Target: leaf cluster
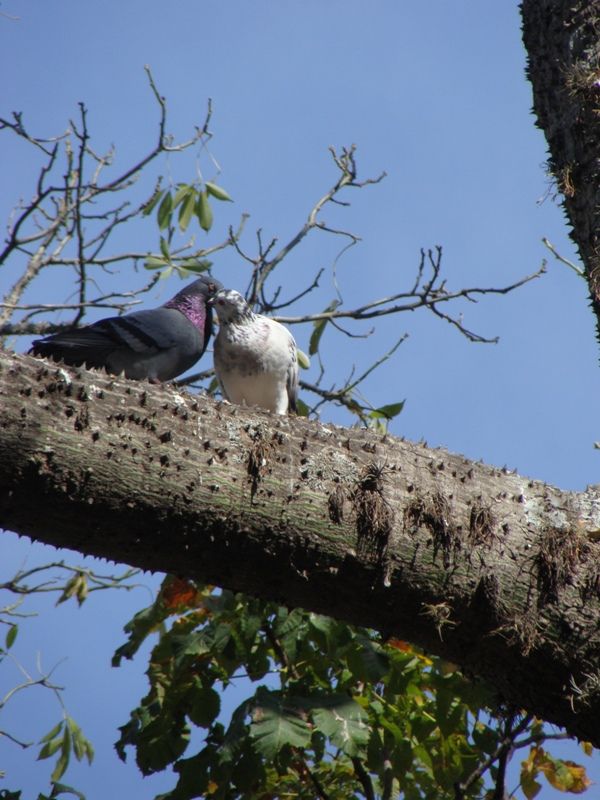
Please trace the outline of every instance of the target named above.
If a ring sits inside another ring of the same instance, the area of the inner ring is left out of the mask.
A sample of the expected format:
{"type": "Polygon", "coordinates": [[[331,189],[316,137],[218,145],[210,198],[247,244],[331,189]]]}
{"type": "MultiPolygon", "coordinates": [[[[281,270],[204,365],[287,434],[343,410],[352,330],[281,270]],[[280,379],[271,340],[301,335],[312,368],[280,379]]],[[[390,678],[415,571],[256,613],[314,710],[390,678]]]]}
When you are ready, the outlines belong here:
{"type": "Polygon", "coordinates": [[[176,230],[182,233],[186,232],[193,217],[207,234],[211,230],[214,218],[210,198],[222,201],[232,201],[227,191],[213,182],[207,181],[202,185],[180,183],[173,189],[162,189],[159,185],[143,209],[143,216],[148,216],[157,208],[157,225],[162,234],[159,242],[160,256],[150,255],[145,261],[144,265],[147,270],[161,270],[160,279],[169,278],[175,269],[182,278],[191,274],[204,272],[210,268],[212,261],[195,257],[178,257],[171,252],[171,243],[176,230]]]}
{"type": "Polygon", "coordinates": [[[66,771],[73,755],[79,762],[85,757],[90,765],[94,756],[94,752],[92,744],[84,735],[81,729],[72,717],[65,715],[64,719],[49,731],[41,740],[42,747],[38,756],[38,760],[50,758],[57,754],[57,761],[51,775],[51,781],[57,783],[66,771]]]}
{"type": "MultiPolygon", "coordinates": [[[[132,657],[150,634],[158,635],[148,667],[149,691],[122,727],[116,749],[122,760],[133,746],[137,764],[145,775],[172,766],[179,777],[176,786],[159,800],[180,800],[208,796],[221,800],[280,797],[315,798],[457,798],[484,798],[496,774],[504,733],[489,710],[497,701],[485,685],[468,681],[452,664],[429,658],[403,641],[384,641],[373,631],[348,625],[320,615],[286,608],[168,576],[155,603],[137,614],[127,626],[128,639],[115,655],[113,664],[132,657]],[[229,713],[226,701],[241,681],[250,694],[229,713]]],[[[537,723],[538,742],[545,736],[537,723]]]]}
{"type": "MultiPolygon", "coordinates": [[[[33,675],[16,659],[15,650],[21,622],[36,614],[26,608],[25,601],[33,595],[52,593],[58,595],[56,605],[74,599],[80,606],[89,598],[90,594],[108,589],[132,589],[134,585],[130,580],[137,574],[137,570],[128,569],[120,575],[100,574],[86,568],[72,567],[61,561],[17,571],[11,580],[0,584],[0,592],[17,598],[0,607],[0,625],[5,626],[4,646],[0,646],[0,666],[6,669],[9,665],[16,666],[22,676],[21,682],[12,686],[0,700],[0,713],[4,711],[12,699],[19,693],[40,685],[54,696],[62,711],[60,721],[45,735],[39,740],[38,760],[56,759],[50,778],[53,786],[50,797],[54,798],[64,794],[70,794],[83,798],[80,792],[59,782],[74,757],[79,761],[85,758],[91,765],[94,754],[93,746],[71,715],[67,714],[62,695],[64,689],[53,682],[52,671],[44,673],[38,663],[38,675],[33,675]]],[[[25,749],[33,746],[34,742],[20,741],[10,731],[0,729],[0,736],[25,749]]],[[[6,790],[0,797],[9,800],[18,800],[20,793],[6,790]]],[[[40,794],[38,800],[43,800],[47,795],[40,794]]]]}

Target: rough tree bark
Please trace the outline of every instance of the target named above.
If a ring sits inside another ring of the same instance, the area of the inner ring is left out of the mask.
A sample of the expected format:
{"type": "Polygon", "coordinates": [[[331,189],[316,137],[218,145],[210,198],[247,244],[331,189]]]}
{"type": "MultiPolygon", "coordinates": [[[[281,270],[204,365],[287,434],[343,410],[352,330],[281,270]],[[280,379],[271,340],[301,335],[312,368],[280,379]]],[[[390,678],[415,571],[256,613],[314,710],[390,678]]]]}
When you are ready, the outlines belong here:
{"type": "Polygon", "coordinates": [[[600,525],[600,492],[592,488],[581,494],[566,493],[510,472],[469,462],[462,457],[358,429],[348,429],[231,406],[163,387],[120,380],[101,373],[50,367],[32,358],[0,353],[0,525],[44,542],[152,570],[167,571],[335,616],[416,642],[492,682],[502,700],[566,727],[573,734],[600,746],[600,545],[594,541],[600,525]]]}
{"type": "Polygon", "coordinates": [[[549,168],[563,197],[563,204],[572,228],[571,235],[578,248],[584,265],[600,337],[600,0],[523,0],[521,8],[523,24],[523,40],[528,53],[528,75],[533,87],[533,105],[539,126],[544,132],[550,151],[549,168]]]}

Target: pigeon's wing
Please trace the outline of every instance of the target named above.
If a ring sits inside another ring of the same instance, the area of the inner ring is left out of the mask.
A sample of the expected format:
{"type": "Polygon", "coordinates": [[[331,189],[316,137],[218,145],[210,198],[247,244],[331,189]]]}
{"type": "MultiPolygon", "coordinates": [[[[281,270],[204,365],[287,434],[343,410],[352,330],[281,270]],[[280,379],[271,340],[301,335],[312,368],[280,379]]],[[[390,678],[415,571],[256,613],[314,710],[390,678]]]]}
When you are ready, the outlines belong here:
{"type": "Polygon", "coordinates": [[[111,354],[108,360],[108,368],[116,373],[123,372],[129,377],[137,379],[147,378],[165,381],[173,378],[193,365],[200,357],[204,351],[206,343],[203,331],[197,328],[186,316],[176,309],[164,307],[152,310],[135,312],[124,317],[111,320],[112,333],[118,340],[118,345],[111,354]]]}
{"type": "Polygon", "coordinates": [[[107,333],[119,346],[125,347],[136,353],[145,354],[165,350],[184,342],[189,338],[189,329],[194,327],[181,312],[173,308],[159,308],[151,310],[143,310],[120,317],[116,317],[101,321],[97,325],[106,325],[107,333]]]}
{"type": "Polygon", "coordinates": [[[290,334],[290,341],[289,345],[290,351],[290,361],[287,372],[287,378],[286,385],[288,397],[288,411],[292,413],[297,413],[297,402],[299,382],[299,373],[297,353],[297,347],[294,339],[290,334]]]}

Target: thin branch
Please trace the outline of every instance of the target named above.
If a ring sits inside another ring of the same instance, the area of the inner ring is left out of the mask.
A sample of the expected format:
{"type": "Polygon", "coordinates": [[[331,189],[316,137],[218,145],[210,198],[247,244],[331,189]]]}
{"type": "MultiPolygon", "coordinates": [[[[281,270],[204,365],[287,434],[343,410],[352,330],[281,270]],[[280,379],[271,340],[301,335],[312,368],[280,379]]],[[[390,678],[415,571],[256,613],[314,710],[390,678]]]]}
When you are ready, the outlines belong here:
{"type": "Polygon", "coordinates": [[[179,380],[173,382],[174,386],[179,387],[187,386],[198,383],[209,378],[214,377],[215,373],[214,367],[191,375],[179,380]]]}
{"type": "Polygon", "coordinates": [[[307,295],[319,286],[319,280],[324,272],[324,268],[320,268],[312,283],[305,289],[285,302],[280,304],[275,304],[281,290],[281,285],[276,291],[271,302],[267,301],[263,294],[261,297],[262,310],[267,313],[292,305],[300,299],[307,295]]]}
{"type": "Polygon", "coordinates": [[[24,581],[40,573],[46,572],[52,569],[61,569],[69,573],[83,575],[96,586],[91,586],[90,591],[103,588],[118,588],[128,590],[135,588],[139,585],[123,583],[141,572],[136,569],[127,569],[120,575],[104,575],[85,568],[71,566],[62,561],[45,564],[25,570],[19,570],[11,580],[0,583],[0,590],[10,591],[14,594],[23,595],[44,592],[57,592],[63,590],[64,585],[55,586],[59,579],[53,578],[33,586],[24,585],[24,581]]]}
{"type": "Polygon", "coordinates": [[[0,738],[4,737],[8,739],[22,748],[26,749],[32,746],[35,742],[24,742],[20,740],[11,734],[4,730],[0,730],[0,738]]]}
{"type": "Polygon", "coordinates": [[[25,674],[28,679],[22,683],[15,686],[6,693],[3,698],[0,699],[0,710],[9,702],[12,697],[22,690],[39,685],[54,691],[60,691],[64,688],[53,684],[49,680],[51,673],[47,675],[43,675],[38,679],[31,678],[24,670],[21,665],[18,665],[25,674]]]}
{"type": "Polygon", "coordinates": [[[343,387],[338,390],[333,389],[327,390],[315,384],[300,380],[301,387],[321,397],[321,401],[310,410],[315,414],[324,402],[332,401],[349,409],[353,414],[357,414],[362,421],[366,422],[367,416],[366,411],[373,411],[372,407],[362,405],[353,397],[352,392],[376,369],[391,357],[402,343],[407,339],[408,335],[404,333],[387,352],[371,365],[356,379],[352,379],[354,369],[343,387]]]}
{"type": "MultiPolygon", "coordinates": [[[[265,623],[262,629],[273,650],[285,669],[280,672],[280,680],[283,685],[287,676],[291,675],[295,680],[299,680],[301,676],[297,669],[295,664],[290,660],[281,643],[275,634],[270,624],[265,623]]],[[[307,762],[302,748],[293,748],[302,764],[302,771],[306,773],[310,778],[320,799],[324,800],[328,800],[328,795],[325,791],[307,762]]]]}
{"type": "MultiPolygon", "coordinates": [[[[82,129],[80,134],[75,125],[72,126],[75,135],[79,139],[78,162],[76,176],[75,201],[73,211],[77,245],[77,265],[79,288],[79,303],[81,307],[85,304],[87,287],[84,234],[82,224],[82,184],[84,177],[84,160],[87,150],[87,144],[89,137],[87,126],[87,112],[84,104],[79,102],[82,129]]],[[[77,324],[83,315],[83,308],[80,309],[73,323],[77,324]]]]}
{"type": "Polygon", "coordinates": [[[371,365],[352,383],[348,384],[344,389],[349,392],[365,380],[371,373],[388,360],[396,351],[404,341],[408,338],[408,334],[403,334],[389,350],[371,365]]]}
{"type": "MultiPolygon", "coordinates": [[[[343,148],[342,153],[338,155],[333,148],[329,148],[334,161],[341,174],[335,184],[317,202],[312,208],[304,225],[278,252],[270,261],[263,261],[261,265],[257,265],[254,286],[249,302],[254,305],[257,298],[262,295],[265,282],[269,276],[282,260],[288,256],[291,251],[297,247],[313,228],[319,228],[328,232],[328,227],[318,220],[318,216],[324,207],[333,200],[340,191],[347,186],[361,187],[370,184],[380,182],[385,176],[385,172],[376,178],[361,182],[356,181],[355,146],[348,148],[343,148]]],[[[348,236],[355,240],[360,239],[353,234],[343,231],[337,231],[331,228],[330,232],[348,236]]]]}
{"type": "Polygon", "coordinates": [[[391,800],[393,789],[393,780],[394,776],[393,767],[386,749],[384,749],[384,774],[382,796],[382,800],[391,800]]]}
{"type": "Polygon", "coordinates": [[[402,292],[388,297],[375,300],[352,310],[339,310],[296,316],[278,316],[274,318],[279,322],[290,325],[316,321],[349,318],[357,320],[366,320],[406,311],[414,311],[422,307],[430,308],[443,318],[448,318],[435,308],[439,303],[445,303],[462,298],[472,300],[472,295],[507,294],[546,273],[545,262],[539,270],[520,279],[516,282],[507,286],[498,288],[492,287],[472,287],[450,292],[440,293],[434,290],[420,292],[402,292]],[[391,305],[384,308],[379,307],[403,298],[416,297],[416,299],[407,303],[391,305]]]}
{"type": "Polygon", "coordinates": [[[564,264],[571,269],[580,277],[585,279],[585,271],[574,263],[568,259],[559,254],[555,248],[549,240],[545,237],[542,237],[542,242],[547,248],[555,257],[559,261],[564,264]]]}
{"type": "Polygon", "coordinates": [[[527,715],[513,728],[507,719],[506,732],[495,749],[488,758],[481,762],[477,768],[470,774],[466,780],[455,785],[455,800],[464,800],[469,789],[475,783],[488,771],[505,752],[510,753],[514,747],[514,743],[518,735],[525,731],[533,719],[533,715],[527,715]]]}
{"type": "Polygon", "coordinates": [[[371,779],[369,775],[366,771],[360,759],[354,756],[351,760],[353,765],[356,776],[363,788],[366,800],[375,800],[375,795],[371,779]]]}
{"type": "MultiPolygon", "coordinates": [[[[34,257],[30,259],[25,271],[15,283],[8,293],[5,298],[9,305],[18,303],[24,292],[29,285],[39,273],[44,265],[44,255],[47,248],[53,239],[56,233],[63,223],[63,219],[59,217],[49,228],[46,235],[43,243],[38,249],[34,257]]],[[[0,314],[0,326],[8,321],[10,314],[6,310],[0,314]]]]}

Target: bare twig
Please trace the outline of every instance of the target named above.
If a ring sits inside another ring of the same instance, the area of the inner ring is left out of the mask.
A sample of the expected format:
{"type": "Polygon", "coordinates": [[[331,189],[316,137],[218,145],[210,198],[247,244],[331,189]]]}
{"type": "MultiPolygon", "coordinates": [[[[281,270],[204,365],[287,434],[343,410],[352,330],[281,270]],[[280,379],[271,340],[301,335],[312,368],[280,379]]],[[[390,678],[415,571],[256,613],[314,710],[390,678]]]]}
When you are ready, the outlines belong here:
{"type": "MultiPolygon", "coordinates": [[[[279,322],[290,325],[323,320],[330,321],[340,319],[367,320],[422,308],[428,308],[436,315],[454,325],[466,336],[473,341],[496,343],[497,337],[489,339],[467,330],[457,319],[451,317],[438,309],[438,305],[461,299],[466,299],[474,302],[474,297],[481,295],[502,295],[507,294],[538,278],[546,272],[545,263],[536,271],[507,286],[501,287],[470,287],[451,292],[447,291],[443,285],[436,285],[435,280],[439,274],[440,262],[442,252],[441,248],[437,248],[436,270],[434,278],[423,284],[421,266],[419,270],[418,282],[409,292],[400,292],[390,296],[371,301],[357,308],[346,310],[338,308],[334,310],[298,316],[279,316],[275,317],[279,322]],[[401,299],[405,299],[405,302],[397,303],[401,299]]],[[[428,253],[433,262],[434,257],[431,250],[428,253]]]]}
{"type": "Polygon", "coordinates": [[[355,145],[348,148],[343,148],[340,154],[330,147],[333,160],[340,172],[339,178],[326,194],[322,196],[312,208],[304,225],[270,260],[266,260],[269,250],[276,244],[274,239],[268,249],[256,263],[253,279],[253,287],[248,301],[253,305],[263,293],[263,287],[268,277],[283,259],[287,257],[292,250],[296,248],[312,229],[316,228],[325,231],[348,237],[353,241],[358,241],[359,237],[352,233],[330,229],[323,223],[318,220],[319,214],[327,204],[334,201],[338,193],[347,186],[360,187],[379,182],[385,177],[385,172],[376,178],[361,182],[356,181],[355,145]]]}
{"type": "MultiPolygon", "coordinates": [[[[13,313],[23,310],[23,298],[26,291],[42,270],[50,266],[66,266],[75,269],[78,291],[78,304],[71,304],[75,314],[68,326],[78,325],[92,304],[87,301],[88,271],[92,266],[104,269],[131,259],[135,264],[149,257],[149,252],[124,252],[103,256],[104,249],[116,227],[142,215],[148,200],[130,209],[130,202],[121,202],[112,207],[98,203],[102,199],[110,201],[114,194],[129,189],[149,163],[163,153],[180,152],[201,141],[206,142],[211,136],[209,127],[213,107],[209,99],[205,121],[188,141],[174,144],[166,134],[166,103],[159,93],[150,71],[146,69],[151,90],[159,106],[158,136],[154,147],[141,159],[115,177],[105,182],[100,181],[102,171],[113,162],[113,150],[100,157],[91,147],[85,106],[81,103],[79,121],[72,121],[66,134],[51,140],[36,138],[27,131],[20,113],[13,114],[13,120],[0,119],[0,129],[6,129],[38,148],[47,157],[38,175],[36,191],[32,200],[17,208],[0,256],[0,263],[4,263],[13,253],[27,257],[22,273],[6,293],[0,308],[0,336],[51,333],[64,329],[64,325],[30,322],[41,310],[28,309],[29,313],[17,323],[9,324],[13,313]],[[60,174],[59,156],[62,152],[64,163],[60,174]],[[61,174],[60,183],[51,178],[61,174]]],[[[233,232],[222,242],[209,247],[195,248],[192,242],[172,250],[173,267],[184,268],[187,258],[196,261],[226,247],[240,236],[246,217],[243,216],[237,232],[233,232]]],[[[156,283],[157,274],[147,285],[131,295],[137,296],[156,283]]],[[[127,307],[117,302],[112,308],[121,314],[127,307]]]]}
{"type": "Polygon", "coordinates": [[[564,264],[575,272],[580,278],[585,278],[585,271],[574,263],[568,259],[559,254],[552,243],[546,238],[542,238],[542,242],[546,247],[555,257],[559,261],[564,264]]]}
{"type": "Polygon", "coordinates": [[[65,584],[59,578],[54,577],[31,586],[27,585],[25,581],[34,576],[55,569],[63,570],[71,575],[78,574],[84,575],[91,585],[89,591],[111,588],[120,588],[128,591],[138,586],[138,584],[125,583],[140,573],[138,569],[128,569],[120,575],[103,575],[86,568],[71,566],[60,560],[60,562],[53,562],[24,570],[19,570],[11,579],[0,584],[0,589],[19,595],[25,595],[48,592],[63,592],[65,584]]]}

